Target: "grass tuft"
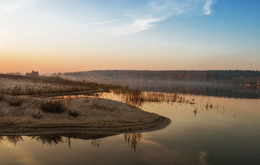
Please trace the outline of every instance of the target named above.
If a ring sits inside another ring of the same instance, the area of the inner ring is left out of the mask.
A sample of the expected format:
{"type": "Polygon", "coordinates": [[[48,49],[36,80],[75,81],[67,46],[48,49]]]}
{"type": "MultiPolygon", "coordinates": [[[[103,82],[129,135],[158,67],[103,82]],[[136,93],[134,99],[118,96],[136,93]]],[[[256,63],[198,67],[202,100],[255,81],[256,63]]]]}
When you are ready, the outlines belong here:
{"type": "Polygon", "coordinates": [[[34,118],[38,119],[42,118],[43,115],[42,114],[39,110],[37,110],[33,112],[32,115],[34,118]]]}
{"type": "Polygon", "coordinates": [[[69,110],[68,114],[73,117],[77,117],[79,114],[77,111],[73,110],[69,110]]]}
{"type": "Polygon", "coordinates": [[[48,113],[61,113],[65,111],[66,109],[62,103],[58,101],[49,101],[42,103],[40,106],[41,110],[48,113]]]}
{"type": "Polygon", "coordinates": [[[23,99],[18,97],[15,97],[10,99],[6,102],[8,102],[10,106],[21,106],[23,104],[24,100],[23,99]]]}
{"type": "Polygon", "coordinates": [[[4,95],[1,95],[0,93],[0,102],[4,100],[4,95]]]}

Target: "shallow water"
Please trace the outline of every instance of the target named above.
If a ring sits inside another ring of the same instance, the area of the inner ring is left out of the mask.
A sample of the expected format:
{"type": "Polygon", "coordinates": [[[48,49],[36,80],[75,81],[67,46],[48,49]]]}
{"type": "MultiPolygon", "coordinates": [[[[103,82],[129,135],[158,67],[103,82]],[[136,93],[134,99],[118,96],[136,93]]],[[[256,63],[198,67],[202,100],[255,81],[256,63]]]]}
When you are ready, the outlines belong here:
{"type": "MultiPolygon", "coordinates": [[[[102,136],[97,136],[92,140],[93,136],[83,137],[56,135],[41,137],[30,137],[26,136],[18,137],[1,137],[0,152],[1,153],[0,160],[1,164],[121,164],[200,164],[204,165],[225,164],[260,164],[260,103],[259,99],[239,99],[189,95],[182,95],[187,100],[195,100],[196,104],[190,104],[187,102],[144,102],[141,107],[143,110],[159,114],[167,117],[172,120],[171,124],[167,127],[158,131],[137,133],[115,135],[106,137],[102,136]]],[[[121,100],[120,96],[111,93],[102,95],[102,97],[117,100],[121,100]]]]}

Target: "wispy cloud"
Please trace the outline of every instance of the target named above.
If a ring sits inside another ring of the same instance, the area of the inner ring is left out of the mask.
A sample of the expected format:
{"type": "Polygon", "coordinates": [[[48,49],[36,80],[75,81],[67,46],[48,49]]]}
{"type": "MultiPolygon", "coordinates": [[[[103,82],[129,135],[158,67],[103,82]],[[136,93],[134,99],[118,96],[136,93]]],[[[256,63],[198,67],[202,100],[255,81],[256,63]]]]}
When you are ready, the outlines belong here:
{"type": "Polygon", "coordinates": [[[137,18],[130,21],[132,22],[118,26],[112,28],[112,33],[115,34],[126,34],[135,33],[147,30],[154,26],[155,24],[164,20],[165,20],[165,17],[161,17],[163,18],[151,18],[137,19],[137,18]]]}
{"type": "Polygon", "coordinates": [[[120,24],[116,24],[115,26],[110,28],[111,29],[113,34],[127,34],[136,33],[148,30],[152,28],[158,24],[159,23],[173,16],[174,15],[179,15],[184,13],[186,9],[187,5],[181,0],[149,0],[145,5],[141,6],[135,11],[126,11],[123,15],[128,18],[128,21],[125,21],[120,24]]]}
{"type": "Polygon", "coordinates": [[[214,2],[212,1],[214,0],[206,0],[204,6],[203,7],[204,15],[211,15],[212,13],[212,6],[214,2]]]}
{"type": "Polygon", "coordinates": [[[0,0],[0,13],[10,13],[19,9],[26,6],[35,1],[36,0],[7,0],[9,1],[5,0],[0,0]]]}
{"type": "Polygon", "coordinates": [[[89,23],[92,25],[96,25],[109,24],[118,22],[122,20],[123,19],[114,19],[112,20],[104,21],[89,23]]]}

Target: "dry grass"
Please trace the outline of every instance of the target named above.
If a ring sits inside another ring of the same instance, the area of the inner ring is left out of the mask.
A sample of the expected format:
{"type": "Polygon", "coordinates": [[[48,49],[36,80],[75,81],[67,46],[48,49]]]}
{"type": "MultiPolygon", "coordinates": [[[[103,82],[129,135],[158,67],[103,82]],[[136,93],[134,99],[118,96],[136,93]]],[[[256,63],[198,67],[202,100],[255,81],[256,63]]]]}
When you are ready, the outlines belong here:
{"type": "Polygon", "coordinates": [[[58,101],[49,101],[42,103],[40,106],[41,110],[48,113],[61,113],[65,111],[66,109],[62,103],[58,101]]]}
{"type": "Polygon", "coordinates": [[[6,101],[8,102],[10,106],[21,106],[23,104],[24,100],[23,99],[18,97],[13,97],[15,98],[11,98],[6,101]]]}
{"type": "Polygon", "coordinates": [[[4,100],[5,97],[3,97],[5,96],[0,94],[0,102],[4,100]]]}
{"type": "Polygon", "coordinates": [[[52,93],[50,94],[58,93],[64,93],[90,91],[101,90],[103,89],[104,91],[115,90],[123,92],[127,92],[132,90],[127,87],[123,87],[118,85],[104,84],[93,83],[84,81],[75,81],[66,79],[59,77],[45,77],[41,76],[37,77],[31,77],[19,75],[0,74],[0,78],[5,79],[4,81],[8,80],[13,83],[4,82],[5,84],[4,86],[0,87],[0,93],[5,94],[16,96],[19,95],[28,95],[45,94],[52,93]]]}
{"type": "Polygon", "coordinates": [[[34,118],[38,119],[42,118],[43,115],[42,114],[39,110],[37,110],[33,112],[32,115],[34,118]]]}
{"type": "Polygon", "coordinates": [[[79,114],[80,113],[74,110],[70,110],[69,109],[68,114],[73,117],[77,117],[79,114]]]}
{"type": "Polygon", "coordinates": [[[100,107],[100,99],[98,97],[97,99],[93,99],[92,102],[92,106],[96,107],[96,108],[100,107]]]}

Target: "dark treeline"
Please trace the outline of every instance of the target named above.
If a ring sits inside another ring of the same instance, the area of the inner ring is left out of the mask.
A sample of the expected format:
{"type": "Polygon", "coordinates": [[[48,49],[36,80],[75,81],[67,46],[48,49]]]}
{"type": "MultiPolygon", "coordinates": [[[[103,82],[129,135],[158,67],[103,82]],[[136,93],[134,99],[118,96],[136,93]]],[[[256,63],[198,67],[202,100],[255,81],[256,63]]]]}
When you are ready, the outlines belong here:
{"type": "Polygon", "coordinates": [[[111,79],[139,79],[154,80],[181,81],[192,81],[215,82],[225,83],[246,84],[256,84],[260,82],[260,71],[251,71],[229,70],[221,70],[199,71],[148,71],[114,70],[105,70],[103,71],[91,71],[83,72],[65,73],[64,75],[66,76],[79,77],[83,78],[84,77],[95,80],[96,79],[104,79],[102,80],[111,79]]]}
{"type": "Polygon", "coordinates": [[[175,93],[190,94],[202,95],[209,96],[230,97],[237,98],[260,98],[260,72],[258,71],[214,71],[132,71],[110,70],[103,71],[91,71],[85,72],[65,73],[64,76],[77,80],[82,80],[95,82],[102,83],[107,83],[111,84],[127,86],[131,88],[138,88],[144,91],[165,92],[175,93]]]}

